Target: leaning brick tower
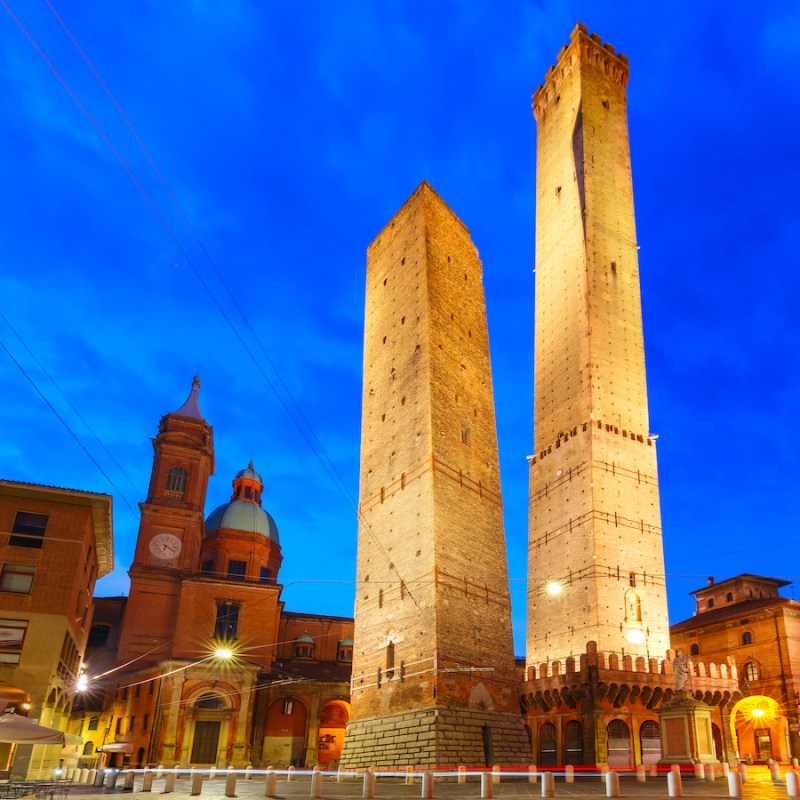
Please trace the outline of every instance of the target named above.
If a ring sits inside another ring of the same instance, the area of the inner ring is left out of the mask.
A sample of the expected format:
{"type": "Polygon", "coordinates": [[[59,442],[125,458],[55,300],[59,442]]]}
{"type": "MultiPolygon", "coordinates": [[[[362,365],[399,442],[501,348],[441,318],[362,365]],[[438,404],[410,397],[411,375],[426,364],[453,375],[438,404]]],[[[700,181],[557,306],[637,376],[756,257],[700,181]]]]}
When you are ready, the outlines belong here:
{"type": "Polygon", "coordinates": [[[527,666],[581,656],[590,640],[600,649],[638,658],[665,657],[669,640],[655,443],[649,431],[638,263],[626,107],[627,59],[579,24],[533,98],[537,137],[534,453],[530,466],[529,565],[527,640],[527,666]]]}
{"type": "Polygon", "coordinates": [[[429,185],[423,182],[368,248],[359,525],[352,688],[352,718],[346,733],[342,765],[375,766],[524,763],[530,760],[529,744],[518,711],[492,385],[481,264],[467,229],[429,185]]]}

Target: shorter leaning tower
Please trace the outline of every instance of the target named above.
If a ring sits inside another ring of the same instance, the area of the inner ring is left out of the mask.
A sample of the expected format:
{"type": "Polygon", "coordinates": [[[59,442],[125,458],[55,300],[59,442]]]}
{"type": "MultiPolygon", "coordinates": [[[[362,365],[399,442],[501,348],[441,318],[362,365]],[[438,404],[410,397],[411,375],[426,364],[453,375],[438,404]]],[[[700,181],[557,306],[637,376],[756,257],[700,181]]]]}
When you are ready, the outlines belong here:
{"type": "Polygon", "coordinates": [[[421,184],[368,249],[359,525],[351,715],[341,763],[346,766],[377,766],[527,763],[530,759],[529,743],[518,711],[495,421],[481,263],[466,228],[426,181],[421,184]]]}

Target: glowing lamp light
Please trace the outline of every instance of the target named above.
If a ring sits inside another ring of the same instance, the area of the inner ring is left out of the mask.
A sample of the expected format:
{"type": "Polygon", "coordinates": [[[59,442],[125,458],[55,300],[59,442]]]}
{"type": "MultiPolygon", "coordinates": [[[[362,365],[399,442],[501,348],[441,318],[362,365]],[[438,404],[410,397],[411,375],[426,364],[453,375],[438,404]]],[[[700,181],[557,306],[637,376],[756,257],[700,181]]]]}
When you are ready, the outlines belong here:
{"type": "Polygon", "coordinates": [[[86,691],[88,688],[88,677],[84,674],[79,675],[76,683],[76,687],[77,691],[86,691]]]}
{"type": "Polygon", "coordinates": [[[223,648],[221,647],[216,649],[214,653],[215,657],[222,659],[231,659],[233,656],[233,650],[230,648],[223,648]]]}
{"type": "Polygon", "coordinates": [[[562,593],[562,588],[560,583],[554,581],[547,584],[546,589],[547,593],[551,596],[556,596],[562,593]]]}
{"type": "Polygon", "coordinates": [[[753,717],[760,717],[764,716],[764,712],[765,713],[763,708],[758,708],[758,707],[752,709],[751,713],[753,717]]]}
{"type": "Polygon", "coordinates": [[[31,704],[27,702],[23,703],[22,702],[21,706],[23,709],[27,711],[30,710],[31,706],[31,704]]]}
{"type": "Polygon", "coordinates": [[[638,629],[628,629],[626,632],[626,638],[630,643],[638,645],[644,643],[645,639],[645,635],[643,631],[638,629]]]}

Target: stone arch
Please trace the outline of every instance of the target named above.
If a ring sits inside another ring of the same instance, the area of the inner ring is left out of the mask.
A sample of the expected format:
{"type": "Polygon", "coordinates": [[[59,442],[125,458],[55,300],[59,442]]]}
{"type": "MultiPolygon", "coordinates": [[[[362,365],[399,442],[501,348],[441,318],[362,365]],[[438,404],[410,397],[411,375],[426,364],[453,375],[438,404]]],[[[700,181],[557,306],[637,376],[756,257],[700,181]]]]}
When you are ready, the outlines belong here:
{"type": "Polygon", "coordinates": [[[265,763],[272,764],[277,767],[304,766],[306,746],[306,723],[308,711],[305,705],[298,697],[287,696],[276,700],[268,708],[263,751],[263,759],[265,763]]]}
{"type": "Polygon", "coordinates": [[[775,699],[764,695],[754,695],[740,698],[732,708],[730,714],[730,725],[734,749],[740,759],[764,762],[771,758],[777,761],[788,760],[789,754],[784,752],[785,744],[788,739],[788,726],[787,721],[781,710],[780,705],[775,699]]]}
{"type": "Polygon", "coordinates": [[[330,767],[338,764],[341,754],[346,726],[350,719],[350,705],[346,700],[335,699],[327,702],[321,707],[319,715],[318,752],[318,761],[323,768],[330,767]]]}
{"type": "Polygon", "coordinates": [[[627,723],[623,720],[618,718],[610,721],[607,727],[607,735],[608,763],[609,767],[627,767],[631,766],[631,747],[630,730],[627,723]]]}

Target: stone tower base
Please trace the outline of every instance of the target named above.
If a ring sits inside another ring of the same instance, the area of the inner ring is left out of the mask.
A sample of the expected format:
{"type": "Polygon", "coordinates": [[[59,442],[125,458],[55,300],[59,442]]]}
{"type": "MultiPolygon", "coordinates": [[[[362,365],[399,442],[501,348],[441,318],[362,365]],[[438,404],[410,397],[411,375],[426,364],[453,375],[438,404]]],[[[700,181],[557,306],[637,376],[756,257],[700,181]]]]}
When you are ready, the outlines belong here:
{"type": "Polygon", "coordinates": [[[520,717],[516,714],[474,710],[434,707],[390,716],[352,721],[347,726],[340,766],[350,768],[420,766],[451,766],[522,765],[531,763],[531,750],[529,738],[520,717]]]}

